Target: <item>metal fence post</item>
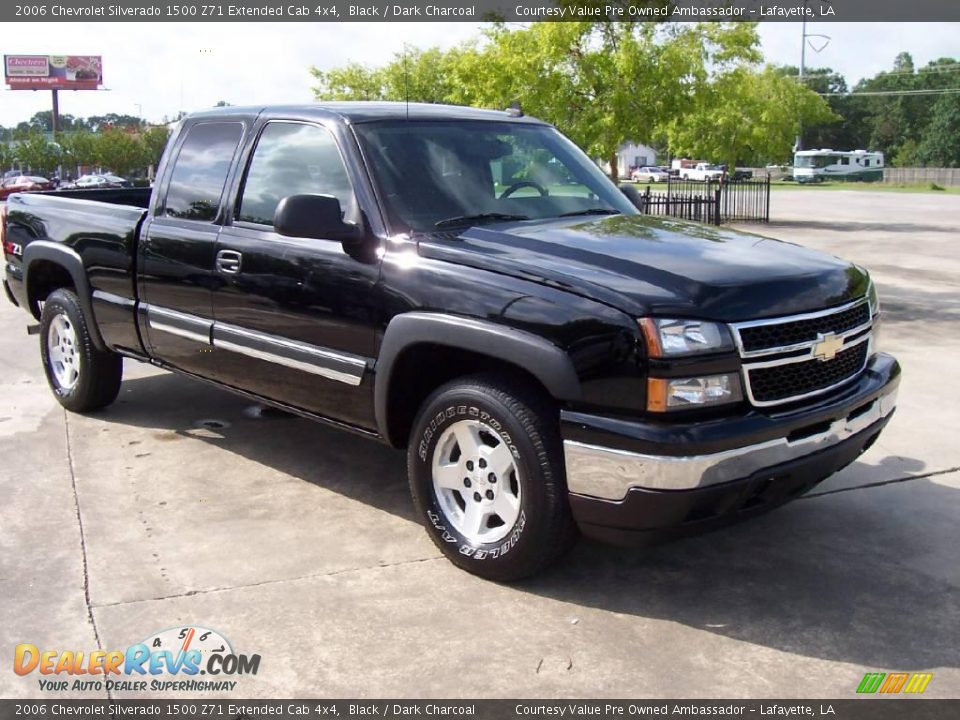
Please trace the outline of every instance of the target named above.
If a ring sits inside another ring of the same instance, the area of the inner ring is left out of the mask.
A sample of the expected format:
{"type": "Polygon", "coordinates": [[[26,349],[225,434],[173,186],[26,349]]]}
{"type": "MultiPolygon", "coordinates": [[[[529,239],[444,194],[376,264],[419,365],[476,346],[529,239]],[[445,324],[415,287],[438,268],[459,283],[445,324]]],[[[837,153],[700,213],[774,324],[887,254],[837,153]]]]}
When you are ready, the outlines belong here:
{"type": "Polygon", "coordinates": [[[770,202],[771,180],[769,172],[766,177],[766,197],[764,217],[764,222],[769,223],[770,219],[770,202]]]}

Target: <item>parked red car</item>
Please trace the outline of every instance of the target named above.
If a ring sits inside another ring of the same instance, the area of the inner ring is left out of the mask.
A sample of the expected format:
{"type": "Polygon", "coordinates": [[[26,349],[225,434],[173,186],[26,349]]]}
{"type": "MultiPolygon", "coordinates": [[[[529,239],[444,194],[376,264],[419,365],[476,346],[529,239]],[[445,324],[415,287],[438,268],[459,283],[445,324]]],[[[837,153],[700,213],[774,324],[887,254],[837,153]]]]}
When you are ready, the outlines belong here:
{"type": "Polygon", "coordinates": [[[26,192],[48,190],[54,189],[54,184],[47,179],[39,176],[26,176],[20,175],[7,178],[0,183],[0,200],[5,200],[9,195],[19,192],[26,192]]]}

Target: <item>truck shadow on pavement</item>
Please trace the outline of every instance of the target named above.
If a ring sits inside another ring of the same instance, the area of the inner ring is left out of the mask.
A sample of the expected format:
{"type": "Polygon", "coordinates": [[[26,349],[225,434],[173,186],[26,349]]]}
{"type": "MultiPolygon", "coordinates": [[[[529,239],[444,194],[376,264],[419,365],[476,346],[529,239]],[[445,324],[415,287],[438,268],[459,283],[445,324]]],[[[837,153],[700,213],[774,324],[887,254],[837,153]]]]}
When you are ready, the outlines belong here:
{"type": "MultiPolygon", "coordinates": [[[[588,608],[674,622],[741,641],[805,656],[852,663],[872,669],[903,670],[960,666],[960,597],[956,557],[960,534],[955,519],[960,509],[960,492],[928,479],[914,479],[867,490],[840,486],[840,492],[805,498],[757,519],[708,534],[644,549],[626,549],[582,541],[565,561],[542,576],[510,586],[518,593],[529,593],[588,608]]],[[[120,401],[97,417],[101,421],[191,435],[198,419],[213,418],[229,421],[230,427],[205,439],[223,450],[416,523],[407,487],[404,454],[367,439],[284,414],[257,414],[250,401],[170,373],[125,381],[120,401]]],[[[924,463],[908,458],[879,458],[871,463],[856,462],[857,485],[891,464],[902,470],[921,471],[924,463]]]]}
{"type": "Polygon", "coordinates": [[[840,232],[876,232],[899,233],[941,232],[951,234],[956,234],[956,227],[951,225],[942,225],[923,223],[890,223],[879,221],[873,222],[799,219],[797,220],[773,220],[763,226],[763,232],[781,229],[822,230],[840,232]]]}
{"type": "MultiPolygon", "coordinates": [[[[960,599],[956,555],[960,534],[953,519],[960,508],[960,491],[923,478],[876,487],[815,488],[810,495],[766,515],[704,535],[643,549],[614,548],[582,541],[564,564],[548,575],[528,581],[526,591],[607,611],[672,621],[738,640],[810,657],[853,663],[875,669],[917,670],[939,667],[960,667],[960,599]]],[[[914,467],[923,463],[886,456],[872,468],[859,461],[846,470],[866,481],[883,466],[914,467]]]]}
{"type": "Polygon", "coordinates": [[[250,400],[199,381],[164,372],[156,375],[124,381],[118,401],[96,417],[108,422],[158,430],[157,439],[168,439],[171,434],[203,440],[233,454],[411,521],[414,517],[405,475],[405,454],[372,440],[256,404],[250,400]],[[228,427],[206,432],[202,423],[209,420],[226,423],[228,427]]]}
{"type": "MultiPolygon", "coordinates": [[[[913,283],[910,287],[898,284],[879,283],[883,316],[880,332],[881,342],[886,328],[896,326],[897,337],[907,337],[918,340],[931,337],[955,338],[957,334],[957,327],[960,323],[960,294],[955,287],[952,292],[937,292],[924,289],[938,283],[950,282],[956,284],[956,279],[949,275],[948,271],[912,270],[899,270],[899,274],[913,283]]],[[[878,266],[877,270],[886,270],[885,266],[878,266]]]]}

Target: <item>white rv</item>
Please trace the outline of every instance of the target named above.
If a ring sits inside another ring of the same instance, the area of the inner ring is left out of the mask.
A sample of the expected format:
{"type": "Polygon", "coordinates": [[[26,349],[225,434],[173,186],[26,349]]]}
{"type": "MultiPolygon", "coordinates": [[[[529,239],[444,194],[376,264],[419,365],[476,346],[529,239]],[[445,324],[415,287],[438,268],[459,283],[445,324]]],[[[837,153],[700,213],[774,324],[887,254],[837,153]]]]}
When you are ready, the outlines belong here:
{"type": "Polygon", "coordinates": [[[795,152],[794,161],[793,178],[799,182],[821,182],[825,180],[872,181],[879,181],[883,179],[884,158],[883,153],[860,150],[850,151],[837,151],[830,149],[820,149],[818,150],[803,150],[795,152]]]}

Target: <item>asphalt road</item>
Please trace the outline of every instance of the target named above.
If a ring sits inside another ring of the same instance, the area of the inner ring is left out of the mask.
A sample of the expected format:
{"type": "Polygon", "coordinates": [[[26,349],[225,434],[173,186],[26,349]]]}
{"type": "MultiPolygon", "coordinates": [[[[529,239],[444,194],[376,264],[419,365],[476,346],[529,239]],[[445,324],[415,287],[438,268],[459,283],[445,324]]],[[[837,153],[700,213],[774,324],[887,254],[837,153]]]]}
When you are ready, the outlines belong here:
{"type": "MultiPolygon", "coordinates": [[[[904,367],[899,410],[877,446],[810,496],[747,524],[640,552],[582,542],[563,565],[542,577],[510,587],[489,583],[460,572],[441,558],[414,519],[405,483],[402,453],[298,419],[261,411],[247,401],[192,381],[129,362],[119,402],[91,417],[65,414],[54,401],[42,376],[36,338],[25,335],[26,314],[0,300],[0,644],[7,659],[0,667],[0,697],[41,697],[37,673],[20,678],[8,664],[17,642],[58,650],[122,649],[167,628],[194,625],[216,629],[241,653],[261,655],[259,673],[239,678],[233,697],[851,697],[865,671],[931,671],[927,697],[960,697],[960,440],[960,387],[957,360],[960,355],[960,196],[780,191],[773,195],[773,224],[759,231],[852,258],[874,270],[886,315],[880,345],[898,355],[904,367]]],[[[138,697],[144,694],[119,690],[113,697],[138,697]]],[[[105,693],[65,693],[55,695],[98,697],[105,693]]]]}

